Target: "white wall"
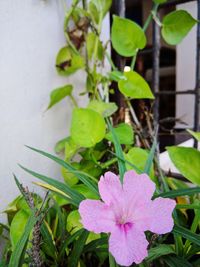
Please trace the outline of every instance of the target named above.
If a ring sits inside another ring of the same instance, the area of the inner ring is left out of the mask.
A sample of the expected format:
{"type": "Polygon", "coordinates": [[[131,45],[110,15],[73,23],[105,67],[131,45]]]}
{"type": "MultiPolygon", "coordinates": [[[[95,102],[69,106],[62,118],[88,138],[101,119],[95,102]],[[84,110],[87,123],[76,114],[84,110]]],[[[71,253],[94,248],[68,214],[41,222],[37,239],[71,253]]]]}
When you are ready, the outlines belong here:
{"type": "MultiPolygon", "coordinates": [[[[75,82],[76,86],[75,90],[77,95],[84,90],[85,75],[80,71],[70,78],[62,78],[58,76],[54,67],[56,54],[61,47],[65,42],[63,34],[63,21],[64,13],[62,4],[63,0],[1,0],[0,5],[0,97],[0,145],[0,211],[2,211],[11,200],[19,193],[12,178],[13,171],[21,181],[26,185],[30,185],[34,178],[24,173],[17,165],[18,162],[32,169],[56,178],[60,177],[59,167],[50,161],[25,148],[24,144],[36,147],[53,153],[54,144],[60,139],[68,135],[72,105],[69,100],[65,100],[47,112],[44,112],[49,100],[49,94],[52,89],[66,83],[75,82]]],[[[104,39],[107,39],[109,35],[108,16],[104,23],[104,39]]],[[[80,105],[86,105],[86,98],[80,97],[81,101],[80,105]]],[[[70,0],[65,0],[69,7],[70,0]]],[[[37,186],[34,191],[39,191],[37,186]]]]}
{"type": "MultiPolygon", "coordinates": [[[[176,85],[177,87],[177,91],[182,91],[195,88],[195,84],[196,52],[196,37],[197,27],[195,26],[181,43],[177,47],[177,63],[176,67],[177,75],[176,85]]],[[[176,99],[176,117],[180,118],[188,124],[187,126],[177,124],[178,127],[186,128],[193,127],[194,102],[194,96],[190,95],[178,95],[176,99]]],[[[183,4],[177,6],[177,9],[182,9],[186,10],[195,18],[197,18],[197,5],[196,1],[183,4]]]]}

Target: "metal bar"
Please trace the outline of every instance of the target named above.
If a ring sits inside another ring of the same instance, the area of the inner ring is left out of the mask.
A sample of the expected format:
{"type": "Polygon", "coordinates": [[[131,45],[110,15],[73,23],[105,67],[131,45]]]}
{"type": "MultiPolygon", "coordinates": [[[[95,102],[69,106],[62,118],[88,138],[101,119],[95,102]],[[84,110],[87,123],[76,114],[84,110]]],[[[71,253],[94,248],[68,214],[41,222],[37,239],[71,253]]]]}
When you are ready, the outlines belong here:
{"type": "Polygon", "coordinates": [[[159,96],[160,95],[177,95],[181,94],[179,95],[190,94],[196,94],[196,90],[187,90],[185,91],[163,91],[157,92],[154,94],[159,96]]]}
{"type": "Polygon", "coordinates": [[[164,8],[170,6],[172,6],[185,3],[192,2],[196,0],[170,0],[168,1],[167,2],[160,5],[159,8],[159,9],[164,8]]]}
{"type": "MultiPolygon", "coordinates": [[[[153,62],[152,81],[152,87],[154,94],[159,93],[159,76],[160,58],[160,28],[154,20],[153,21],[153,62]]],[[[155,97],[154,108],[154,112],[155,126],[156,128],[159,122],[159,103],[160,105],[159,97],[157,97],[156,99],[155,97]]]]}
{"type": "MultiPolygon", "coordinates": [[[[194,119],[194,130],[197,131],[199,130],[199,122],[200,104],[200,23],[197,23],[197,39],[196,56],[196,87],[195,91],[196,91],[195,98],[195,102],[194,119]]],[[[197,0],[197,19],[200,20],[200,0],[197,0]]],[[[195,139],[195,143],[194,146],[197,147],[198,145],[197,141],[195,139]]]]}

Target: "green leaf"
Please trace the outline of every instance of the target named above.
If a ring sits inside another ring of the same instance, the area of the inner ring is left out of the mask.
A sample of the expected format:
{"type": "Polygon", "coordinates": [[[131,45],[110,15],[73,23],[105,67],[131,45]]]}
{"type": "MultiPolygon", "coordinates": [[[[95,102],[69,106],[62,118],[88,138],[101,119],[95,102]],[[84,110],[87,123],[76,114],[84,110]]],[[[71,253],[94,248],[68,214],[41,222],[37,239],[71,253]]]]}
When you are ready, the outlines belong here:
{"type": "Polygon", "coordinates": [[[149,152],[148,158],[145,165],[144,172],[148,174],[149,176],[150,174],[150,172],[152,167],[155,154],[156,151],[157,141],[156,137],[154,137],[154,141],[151,148],[150,153],[149,152]]]}
{"type": "Polygon", "coordinates": [[[167,0],[153,0],[153,2],[157,4],[161,4],[167,2],[167,0]]]}
{"type": "Polygon", "coordinates": [[[94,54],[94,48],[96,40],[97,39],[98,39],[98,43],[97,54],[99,60],[102,60],[103,58],[103,54],[104,50],[102,44],[99,39],[97,35],[93,32],[92,32],[88,33],[88,34],[86,38],[86,46],[87,50],[88,58],[91,60],[94,54]]]}
{"type": "Polygon", "coordinates": [[[44,151],[32,147],[26,146],[30,149],[52,160],[73,173],[76,174],[76,175],[79,179],[84,184],[98,196],[99,196],[98,188],[97,187],[96,180],[94,179],[89,175],[88,175],[85,173],[77,171],[76,169],[67,162],[66,162],[55,156],[44,151]]]}
{"type": "MultiPolygon", "coordinates": [[[[55,190],[54,192],[59,194],[68,199],[73,205],[78,206],[81,201],[85,199],[82,195],[71,188],[66,184],[63,183],[56,180],[43,175],[35,172],[24,167],[20,165],[21,168],[25,171],[37,178],[45,182],[54,187],[58,190],[55,190]]],[[[49,189],[51,189],[50,187],[49,189]]]]}
{"type": "Polygon", "coordinates": [[[89,3],[89,11],[92,18],[95,23],[98,24],[100,22],[100,18],[103,19],[103,18],[109,10],[111,6],[112,2],[112,0],[91,0],[89,3]]]}
{"type": "Polygon", "coordinates": [[[137,52],[138,49],[143,49],[146,45],[146,37],[144,32],[140,26],[134,22],[128,19],[122,18],[114,15],[113,18],[113,22],[111,32],[111,38],[113,47],[117,52],[119,54],[126,57],[134,56],[137,52]]]}
{"type": "Polygon", "coordinates": [[[123,178],[126,171],[126,167],[124,159],[123,151],[113,127],[112,126],[109,120],[107,118],[107,124],[110,131],[111,132],[114,145],[117,158],[118,158],[118,162],[119,174],[121,182],[123,182],[123,178]]]}
{"type": "Polygon", "coordinates": [[[89,199],[93,199],[98,200],[99,198],[96,194],[92,193],[94,192],[90,190],[86,185],[82,184],[76,184],[78,185],[74,185],[72,188],[83,195],[85,198],[89,199]]]}
{"type": "Polygon", "coordinates": [[[196,204],[177,204],[175,208],[178,209],[200,209],[200,205],[196,204]]]}
{"type": "Polygon", "coordinates": [[[91,100],[86,108],[91,109],[99,113],[104,117],[108,117],[110,116],[117,111],[118,108],[116,104],[111,102],[107,103],[102,101],[95,100],[91,100]]]}
{"type": "Polygon", "coordinates": [[[106,127],[105,122],[102,116],[97,112],[90,109],[78,108],[77,108],[73,110],[71,126],[70,132],[71,130],[71,136],[74,142],[78,145],[82,147],[92,147],[103,139],[105,135],[106,127]]]}
{"type": "Polygon", "coordinates": [[[96,251],[97,248],[103,245],[107,245],[108,243],[108,237],[101,237],[103,238],[99,238],[94,240],[90,242],[84,247],[84,251],[83,252],[85,253],[93,251],[96,251]]]}
{"type": "Polygon", "coordinates": [[[74,233],[82,228],[83,228],[83,227],[80,221],[81,221],[81,218],[79,213],[78,210],[74,210],[70,212],[67,218],[67,231],[71,233],[71,234],[75,234],[74,233]]]}
{"type": "Polygon", "coordinates": [[[29,236],[35,224],[39,218],[38,217],[36,218],[34,213],[30,216],[29,217],[25,227],[22,235],[20,239],[17,243],[13,252],[11,255],[11,256],[8,267],[16,267],[21,266],[20,262],[21,262],[27,243],[29,236]]]}
{"type": "Polygon", "coordinates": [[[120,80],[124,80],[128,79],[125,77],[123,72],[117,71],[115,70],[109,73],[109,78],[114,81],[119,82],[120,80]]]}
{"type": "Polygon", "coordinates": [[[191,130],[187,129],[188,132],[199,142],[200,142],[200,132],[195,132],[191,130]]]}
{"type": "MultiPolygon", "coordinates": [[[[126,163],[126,166],[128,170],[134,169],[137,173],[139,168],[139,170],[144,170],[149,156],[149,152],[144,149],[137,147],[132,147],[125,155],[125,160],[126,160],[136,166],[137,168],[132,167],[134,166],[130,166],[130,164],[126,163]]],[[[154,171],[153,167],[153,163],[151,163],[150,171],[149,174],[151,179],[155,181],[154,171]]]]}
{"type": "MultiPolygon", "coordinates": [[[[114,128],[113,129],[117,137],[120,144],[124,144],[129,145],[133,144],[134,134],[131,126],[125,123],[121,123],[114,128]]],[[[110,132],[106,134],[105,138],[113,142],[113,137],[111,132],[110,132]]]]}
{"type": "Polygon", "coordinates": [[[173,256],[169,255],[169,256],[163,258],[165,262],[166,262],[169,267],[192,267],[193,265],[191,264],[185,259],[181,257],[177,256],[173,256]]]}
{"type": "Polygon", "coordinates": [[[63,86],[53,90],[50,95],[50,102],[47,109],[49,109],[57,103],[59,102],[67,96],[71,95],[73,89],[72,85],[66,85],[64,86],[63,86]]]}
{"type": "Polygon", "coordinates": [[[88,237],[89,233],[88,231],[84,230],[82,234],[81,234],[77,240],[74,245],[74,247],[71,254],[69,258],[69,262],[67,266],[72,267],[77,267],[79,259],[83,250],[85,244],[88,237]]]}
{"type": "Polygon", "coordinates": [[[118,83],[119,89],[123,95],[136,99],[146,99],[144,98],[150,99],[154,99],[154,97],[148,84],[143,78],[143,77],[138,74],[137,72],[133,71],[128,71],[130,72],[125,72],[124,75],[126,78],[126,80],[120,80],[118,83]]]}
{"type": "Polygon", "coordinates": [[[180,235],[188,240],[189,240],[195,244],[198,244],[196,245],[200,246],[200,234],[196,234],[189,230],[181,226],[176,226],[178,225],[174,226],[173,232],[179,235],[180,235]]]}
{"type": "Polygon", "coordinates": [[[68,137],[65,143],[65,160],[69,160],[74,156],[76,152],[79,147],[77,145],[73,140],[71,137],[68,137]]]}
{"type": "Polygon", "coordinates": [[[17,243],[18,243],[22,236],[24,232],[24,230],[26,226],[26,224],[30,215],[31,214],[24,210],[21,210],[17,212],[13,219],[11,223],[10,230],[10,237],[13,251],[15,248],[17,243]]]}
{"type": "Polygon", "coordinates": [[[57,257],[57,252],[55,244],[53,237],[53,235],[52,231],[50,227],[45,220],[41,227],[42,241],[42,248],[45,252],[49,256],[54,259],[58,258],[57,257]]]}
{"type": "Polygon", "coordinates": [[[187,178],[190,181],[195,184],[200,185],[200,176],[199,172],[200,162],[200,151],[197,150],[193,148],[183,147],[171,146],[173,147],[167,147],[167,150],[172,161],[181,174],[187,178]]]}
{"type": "Polygon", "coordinates": [[[148,257],[144,259],[148,262],[151,262],[160,257],[166,255],[170,254],[174,254],[175,252],[172,247],[173,246],[162,244],[161,244],[157,246],[152,248],[148,251],[148,257]]]}
{"type": "MultiPolygon", "coordinates": [[[[69,172],[66,168],[62,167],[61,170],[62,175],[66,184],[70,186],[70,187],[78,183],[79,180],[74,173],[69,172]]],[[[80,164],[76,162],[72,162],[71,165],[72,166],[78,170],[80,169],[80,164]]]]}
{"type": "Polygon", "coordinates": [[[68,137],[66,138],[65,138],[57,142],[54,149],[56,153],[59,153],[63,151],[65,147],[65,143],[66,143],[69,137],[68,137]]]}
{"type": "Polygon", "coordinates": [[[188,195],[188,196],[196,194],[199,194],[200,192],[200,187],[194,187],[196,188],[181,189],[177,190],[173,190],[163,193],[160,194],[155,197],[159,197],[170,198],[175,198],[180,196],[184,196],[188,195]]]}
{"type": "Polygon", "coordinates": [[[187,11],[183,10],[177,10],[172,12],[165,16],[162,22],[162,35],[164,39],[168,44],[175,45],[179,44],[189,32],[192,28],[197,22],[187,11]]]}
{"type": "Polygon", "coordinates": [[[56,60],[56,67],[59,74],[67,76],[74,73],[75,72],[79,69],[83,68],[84,66],[84,59],[78,54],[73,51],[70,47],[66,46],[62,48],[59,50],[56,60]]]}

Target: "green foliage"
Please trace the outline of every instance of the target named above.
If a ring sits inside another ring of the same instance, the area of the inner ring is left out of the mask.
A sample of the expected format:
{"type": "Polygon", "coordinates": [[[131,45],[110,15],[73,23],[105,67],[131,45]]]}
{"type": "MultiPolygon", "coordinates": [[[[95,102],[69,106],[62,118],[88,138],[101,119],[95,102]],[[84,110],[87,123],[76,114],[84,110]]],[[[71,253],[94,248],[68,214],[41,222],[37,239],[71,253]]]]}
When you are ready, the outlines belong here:
{"type": "MultiPolygon", "coordinates": [[[[125,155],[125,159],[129,162],[136,166],[136,168],[135,168],[127,163],[126,164],[127,169],[129,170],[133,169],[137,172],[138,169],[144,171],[146,165],[147,159],[148,161],[149,152],[141,148],[137,147],[132,147],[125,155]]],[[[152,162],[151,165],[149,174],[151,178],[151,179],[155,181],[154,171],[153,164],[152,162]]]]}
{"type": "Polygon", "coordinates": [[[72,92],[73,87],[71,86],[73,85],[67,85],[63,86],[53,90],[50,95],[50,102],[48,106],[48,110],[49,109],[57,103],[59,102],[67,96],[70,96],[72,92]]]}
{"type": "Polygon", "coordinates": [[[91,100],[86,108],[91,109],[99,113],[104,117],[108,117],[110,116],[117,111],[118,108],[116,104],[111,102],[107,103],[102,101],[95,100],[91,100]]]}
{"type": "Polygon", "coordinates": [[[132,21],[128,19],[117,17],[119,16],[113,16],[113,21],[111,33],[111,38],[113,47],[117,52],[119,54],[126,57],[135,55],[136,54],[138,49],[142,49],[145,47],[146,43],[146,37],[142,29],[139,25],[132,21]]]}
{"type": "Polygon", "coordinates": [[[97,112],[90,109],[76,108],[78,109],[74,109],[72,116],[71,130],[70,130],[73,141],[78,145],[82,147],[92,147],[103,139],[105,135],[106,127],[105,122],[101,115],[97,112]]]}
{"type": "Polygon", "coordinates": [[[121,92],[123,94],[128,97],[130,97],[134,99],[142,99],[146,98],[149,99],[153,99],[154,97],[148,84],[139,74],[134,71],[128,71],[130,72],[125,72],[124,75],[126,79],[120,79],[118,83],[119,89],[121,92]]]}
{"type": "Polygon", "coordinates": [[[23,234],[20,239],[19,239],[11,256],[8,267],[14,267],[21,266],[22,264],[23,256],[25,252],[25,247],[26,249],[28,239],[32,230],[34,226],[37,221],[38,217],[37,219],[33,213],[30,217],[29,217],[24,229],[23,234]]]}
{"type": "Polygon", "coordinates": [[[86,42],[88,58],[91,59],[92,59],[92,58],[94,54],[93,51],[94,53],[94,48],[96,40],[97,40],[98,44],[98,48],[97,49],[98,51],[97,56],[98,54],[98,59],[101,60],[103,59],[103,47],[96,34],[92,32],[90,32],[87,36],[86,42]]]}
{"type": "Polygon", "coordinates": [[[112,0],[100,0],[102,1],[96,0],[91,0],[89,3],[89,8],[90,14],[92,18],[94,23],[97,24],[101,23],[104,17],[109,10],[112,3],[112,0]]]}
{"type": "Polygon", "coordinates": [[[187,11],[183,10],[179,10],[172,12],[165,16],[162,22],[162,35],[164,39],[168,44],[175,45],[179,44],[197,22],[187,11]]]}
{"type": "Polygon", "coordinates": [[[161,244],[157,246],[152,248],[149,250],[148,257],[146,259],[147,262],[151,262],[160,257],[166,255],[171,254],[175,254],[175,253],[174,249],[169,245],[161,244]]]}
{"type": "Polygon", "coordinates": [[[59,74],[62,75],[68,76],[68,75],[72,74],[78,70],[84,67],[84,60],[80,55],[75,53],[69,46],[68,46],[61,48],[60,51],[59,50],[56,60],[56,67],[59,74]]]}
{"type": "MultiPolygon", "coordinates": [[[[128,124],[124,123],[120,123],[116,128],[115,126],[114,131],[117,137],[120,144],[130,145],[133,144],[134,140],[134,135],[132,127],[128,124]]],[[[113,142],[113,137],[111,132],[108,132],[105,137],[105,138],[113,142]]]]}
{"type": "Polygon", "coordinates": [[[10,229],[10,236],[12,247],[12,249],[14,249],[21,238],[24,232],[28,219],[30,215],[30,211],[29,214],[26,210],[20,209],[14,217],[11,224],[10,229]]]}
{"type": "Polygon", "coordinates": [[[153,3],[160,4],[167,2],[167,0],[152,0],[155,2],[153,3]]]}
{"type": "Polygon", "coordinates": [[[194,148],[180,147],[172,146],[174,147],[168,147],[167,149],[169,153],[169,155],[172,161],[176,167],[181,173],[183,175],[190,181],[194,183],[195,184],[200,185],[199,166],[200,168],[200,152],[194,148]]]}
{"type": "Polygon", "coordinates": [[[200,142],[200,132],[195,132],[191,130],[188,129],[187,131],[199,142],[200,142]]]}
{"type": "MultiPolygon", "coordinates": [[[[182,174],[192,183],[188,184],[182,181],[164,177],[155,154],[158,143],[150,128],[155,132],[154,124],[143,128],[143,122],[135,117],[134,108],[130,110],[130,99],[155,99],[147,82],[136,71],[122,72],[114,65],[107,51],[108,42],[104,43],[101,40],[102,21],[112,5],[112,0],[98,0],[82,1],[83,9],[79,0],[73,0],[73,4],[66,11],[64,25],[64,35],[66,39],[66,43],[59,51],[56,58],[56,68],[59,75],[66,76],[74,74],[81,69],[86,80],[80,95],[88,94],[89,102],[87,107],[79,106],[72,94],[72,90],[77,90],[73,84],[66,85],[53,90],[50,95],[49,109],[68,96],[75,106],[73,110],[69,136],[57,142],[55,146],[55,151],[60,157],[48,153],[34,148],[32,150],[53,161],[61,167],[61,172],[64,182],[59,181],[23,167],[26,172],[39,179],[35,184],[50,192],[43,204],[37,195],[33,195],[35,210],[30,209],[26,193],[17,179],[15,179],[22,195],[15,199],[4,211],[8,218],[8,227],[0,223],[0,234],[2,238],[7,230],[9,238],[1,263],[10,267],[28,266],[33,264],[31,257],[28,253],[32,246],[34,226],[42,216],[42,222],[39,232],[41,240],[39,248],[45,266],[74,267],[97,266],[102,267],[109,266],[117,267],[115,260],[108,251],[108,235],[89,233],[82,228],[81,220],[78,210],[79,203],[86,198],[99,200],[98,181],[105,171],[112,170],[119,175],[122,183],[125,170],[133,169],[139,173],[148,173],[157,186],[154,198],[160,197],[175,198],[177,202],[174,218],[176,224],[172,233],[161,236],[155,236],[148,232],[146,234],[149,241],[149,253],[147,258],[138,266],[142,267],[157,266],[198,266],[199,262],[196,257],[200,247],[199,236],[199,226],[200,210],[199,201],[200,187],[194,187],[193,183],[199,185],[198,169],[200,165],[199,152],[195,149],[172,147],[168,148],[171,159],[182,174]],[[109,101],[109,92],[117,92],[110,87],[114,85],[114,81],[124,96],[124,104],[123,108],[114,103],[109,101]],[[104,67],[105,58],[110,63],[112,70],[107,71],[104,67]]],[[[167,0],[153,0],[154,6],[142,28],[134,22],[114,15],[111,36],[112,45],[118,54],[127,57],[133,56],[131,67],[133,70],[138,51],[146,46],[146,39],[145,32],[152,19],[160,24],[157,14],[157,7],[167,0]]],[[[180,10],[169,13],[163,20],[162,27],[162,35],[169,44],[178,44],[197,22],[185,11],[180,10]]],[[[198,141],[199,133],[189,131],[198,141]]],[[[151,112],[148,117],[144,114],[144,118],[151,120],[151,112]]]]}

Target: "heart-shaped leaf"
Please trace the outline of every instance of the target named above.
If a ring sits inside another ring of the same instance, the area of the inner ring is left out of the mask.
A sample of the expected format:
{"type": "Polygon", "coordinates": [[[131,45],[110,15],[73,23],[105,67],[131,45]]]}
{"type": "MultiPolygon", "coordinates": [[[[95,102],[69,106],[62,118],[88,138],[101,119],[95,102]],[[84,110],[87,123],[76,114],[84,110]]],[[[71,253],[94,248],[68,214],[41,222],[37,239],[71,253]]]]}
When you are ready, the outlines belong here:
{"type": "Polygon", "coordinates": [[[59,102],[67,96],[71,95],[73,89],[72,85],[67,85],[60,87],[53,90],[50,95],[50,102],[48,106],[48,110],[49,109],[57,103],[59,102]]]}
{"type": "Polygon", "coordinates": [[[172,161],[181,174],[187,178],[190,181],[195,184],[200,185],[200,174],[199,170],[200,166],[200,152],[197,150],[193,148],[183,147],[174,146],[170,147],[167,147],[167,150],[172,161]]]}
{"type": "MultiPolygon", "coordinates": [[[[134,134],[131,126],[125,123],[120,123],[122,124],[116,125],[118,126],[114,128],[114,130],[118,138],[120,144],[124,144],[128,145],[133,144],[134,134]]],[[[111,133],[112,132],[110,132],[106,134],[106,139],[107,139],[113,142],[113,137],[111,133]]]]}
{"type": "Polygon", "coordinates": [[[111,33],[111,38],[113,47],[117,52],[119,54],[127,57],[132,56],[136,54],[138,49],[142,49],[145,47],[146,43],[146,37],[144,32],[140,26],[134,22],[128,19],[122,18],[117,16],[113,16],[113,21],[111,33]]]}
{"type": "Polygon", "coordinates": [[[125,72],[124,75],[126,78],[126,80],[120,80],[118,83],[119,90],[126,96],[137,99],[153,99],[154,97],[148,84],[143,78],[143,77],[138,74],[137,72],[133,71],[128,71],[130,72],[125,72]]]}
{"type": "Polygon", "coordinates": [[[78,145],[82,147],[91,147],[102,140],[104,138],[105,134],[106,127],[105,122],[102,116],[97,112],[90,109],[79,108],[75,108],[72,115],[71,130],[71,136],[74,142],[78,145]]]}
{"type": "Polygon", "coordinates": [[[117,111],[118,108],[116,104],[111,102],[108,103],[96,100],[91,100],[87,107],[87,108],[91,109],[99,113],[104,117],[106,117],[110,116],[116,111],[117,111]]]}
{"type": "Polygon", "coordinates": [[[165,16],[162,22],[162,35],[164,39],[167,43],[171,45],[175,45],[179,44],[197,22],[187,11],[183,10],[177,10],[172,12],[165,16]]]}

